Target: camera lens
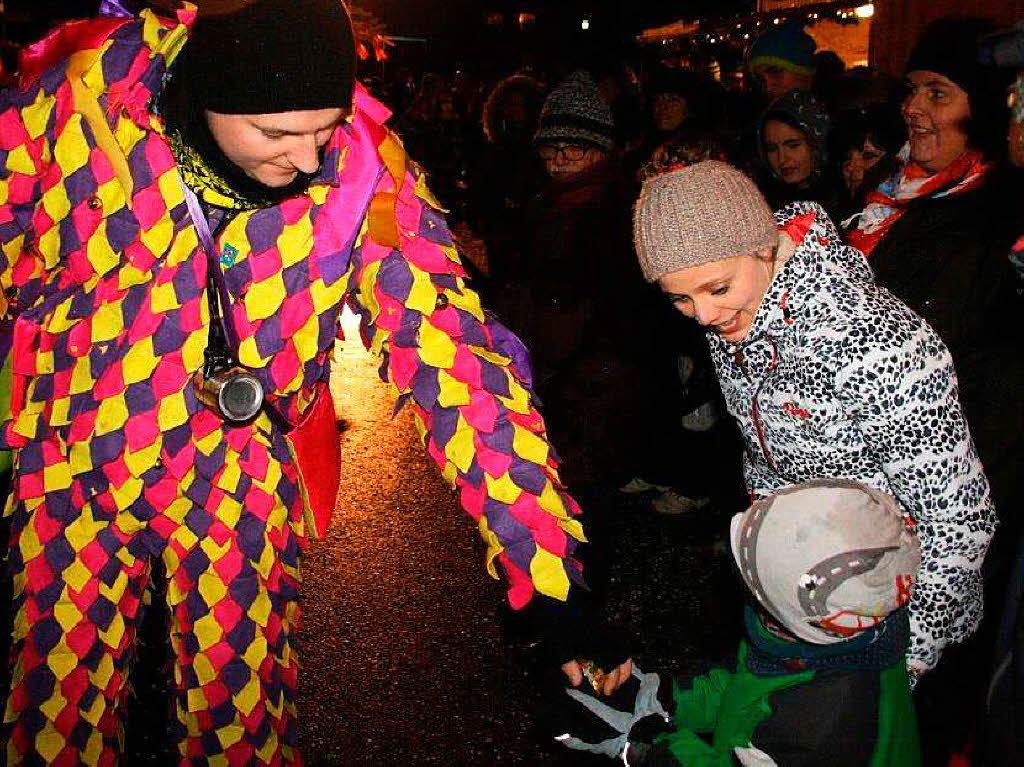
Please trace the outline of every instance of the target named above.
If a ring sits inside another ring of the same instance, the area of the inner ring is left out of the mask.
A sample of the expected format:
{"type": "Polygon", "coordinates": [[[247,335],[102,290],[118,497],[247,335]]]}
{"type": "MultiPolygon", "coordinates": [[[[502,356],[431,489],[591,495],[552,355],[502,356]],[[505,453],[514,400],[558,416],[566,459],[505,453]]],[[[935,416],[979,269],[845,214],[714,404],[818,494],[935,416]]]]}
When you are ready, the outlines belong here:
{"type": "Polygon", "coordinates": [[[263,390],[258,380],[248,374],[234,374],[224,384],[220,392],[219,402],[221,411],[227,419],[238,422],[247,421],[257,414],[263,403],[263,390]]]}

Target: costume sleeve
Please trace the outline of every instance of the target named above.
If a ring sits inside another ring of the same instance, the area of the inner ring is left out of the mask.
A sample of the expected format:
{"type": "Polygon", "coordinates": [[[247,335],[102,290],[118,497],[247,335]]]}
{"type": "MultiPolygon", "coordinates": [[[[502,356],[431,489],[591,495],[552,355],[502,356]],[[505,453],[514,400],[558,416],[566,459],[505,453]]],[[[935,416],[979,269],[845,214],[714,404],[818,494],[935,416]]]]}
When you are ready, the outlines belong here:
{"type": "Polygon", "coordinates": [[[867,444],[873,446],[892,491],[915,522],[921,545],[922,560],[910,605],[911,640],[908,661],[927,669],[934,668],[945,645],[962,640],[976,629],[982,615],[981,565],[996,525],[989,487],[961,410],[955,373],[948,350],[931,328],[901,305],[902,313],[887,305],[865,313],[872,320],[852,335],[866,338],[864,351],[853,363],[838,371],[836,383],[839,396],[858,423],[867,444]],[[874,323],[876,316],[886,316],[887,323],[874,323]]]}
{"type": "Polygon", "coordinates": [[[380,376],[391,384],[398,399],[396,407],[409,406],[427,450],[459,497],[487,544],[487,568],[497,578],[495,560],[499,560],[509,579],[509,601],[517,610],[529,602],[535,590],[561,600],[567,599],[571,581],[580,579],[580,568],[573,555],[577,541],[584,541],[578,507],[559,482],[556,459],[546,437],[544,424],[531,399],[529,366],[525,349],[514,335],[482,310],[477,294],[468,287],[446,223],[419,170],[392,162],[379,183],[354,249],[348,277],[348,303],[361,317],[363,342],[384,358],[380,376]]]}
{"type": "Polygon", "coordinates": [[[21,308],[31,306],[47,275],[47,267],[41,254],[32,244],[33,213],[42,195],[42,172],[44,156],[50,151],[42,130],[52,111],[52,101],[40,97],[29,107],[30,120],[26,120],[17,98],[21,95],[12,89],[0,93],[0,362],[2,369],[0,384],[4,395],[0,410],[0,423],[5,424],[0,433],[0,449],[18,446],[21,441],[8,429],[12,400],[22,396],[23,381],[12,379],[12,345],[18,344],[14,318],[21,308]]]}
{"type": "Polygon", "coordinates": [[[752,500],[770,495],[787,486],[786,482],[773,471],[763,459],[752,459],[749,447],[745,448],[743,456],[743,470],[747,490],[752,500]]]}
{"type": "Polygon", "coordinates": [[[674,685],[675,715],[676,726],[700,733],[712,732],[717,724],[723,696],[732,679],[733,674],[723,669],[712,669],[708,674],[693,678],[688,689],[682,690],[678,685],[674,685]]]}
{"type": "Polygon", "coordinates": [[[47,147],[42,136],[33,139],[24,121],[21,110],[13,101],[16,91],[0,91],[0,289],[0,314],[7,314],[12,308],[17,290],[34,280],[38,282],[43,269],[42,259],[36,250],[26,246],[26,239],[31,230],[33,210],[41,195],[42,156],[47,147]]]}

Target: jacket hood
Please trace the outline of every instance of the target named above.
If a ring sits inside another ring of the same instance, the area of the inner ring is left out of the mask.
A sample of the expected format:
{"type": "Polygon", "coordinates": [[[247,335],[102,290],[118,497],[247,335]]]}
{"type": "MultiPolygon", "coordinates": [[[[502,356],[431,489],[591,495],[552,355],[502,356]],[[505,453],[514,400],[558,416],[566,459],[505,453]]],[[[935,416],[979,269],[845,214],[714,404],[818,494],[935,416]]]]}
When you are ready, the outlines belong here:
{"type": "Polygon", "coordinates": [[[793,242],[795,249],[774,276],[759,307],[746,339],[738,344],[729,344],[712,333],[708,334],[721,343],[730,347],[742,347],[767,335],[781,333],[795,324],[800,312],[805,306],[826,294],[828,283],[847,280],[873,282],[873,275],[866,259],[861,252],[845,244],[837,229],[823,208],[815,202],[795,202],[776,212],[775,220],[780,232],[793,242]]]}

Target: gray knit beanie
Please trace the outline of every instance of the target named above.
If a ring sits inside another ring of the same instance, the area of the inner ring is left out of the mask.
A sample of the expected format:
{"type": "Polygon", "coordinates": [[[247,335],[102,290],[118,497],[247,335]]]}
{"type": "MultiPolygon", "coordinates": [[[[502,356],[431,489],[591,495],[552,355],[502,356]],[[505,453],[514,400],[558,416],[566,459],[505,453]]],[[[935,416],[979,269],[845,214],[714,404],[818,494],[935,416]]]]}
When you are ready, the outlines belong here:
{"type": "Polygon", "coordinates": [[[612,149],[615,139],[614,122],[610,106],[601,95],[590,75],[585,70],[577,70],[564,79],[548,96],[544,103],[539,120],[539,126],[534,139],[538,144],[562,141],[573,143],[591,144],[606,150],[612,149]]]}
{"type": "Polygon", "coordinates": [[[721,161],[709,160],[647,179],[643,185],[634,212],[634,241],[642,272],[648,281],[653,282],[667,273],[777,246],[778,234],[771,210],[753,182],[739,170],[721,161]]]}

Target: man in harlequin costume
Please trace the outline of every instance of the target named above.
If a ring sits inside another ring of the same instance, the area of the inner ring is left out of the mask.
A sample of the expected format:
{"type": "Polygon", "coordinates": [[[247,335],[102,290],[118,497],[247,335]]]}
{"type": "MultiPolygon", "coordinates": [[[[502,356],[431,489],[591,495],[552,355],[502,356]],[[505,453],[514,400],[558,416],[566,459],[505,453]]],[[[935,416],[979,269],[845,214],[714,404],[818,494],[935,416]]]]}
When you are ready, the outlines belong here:
{"type": "MultiPolygon", "coordinates": [[[[4,353],[11,372],[11,410],[0,427],[0,446],[14,451],[11,563],[15,591],[12,684],[4,718],[7,763],[113,764],[123,739],[117,715],[152,561],[160,557],[166,570],[175,665],[177,734],[182,763],[297,764],[294,635],[299,617],[300,554],[309,536],[321,533],[337,486],[302,475],[306,459],[332,456],[333,412],[325,388],[343,304],[360,313],[364,343],[383,356],[382,374],[413,416],[423,441],[487,543],[487,570],[506,573],[512,608],[530,607],[542,628],[581,614],[574,606],[583,579],[573,551],[583,536],[576,504],[561,486],[542,420],[532,402],[524,350],[511,334],[482,311],[477,295],[467,287],[447,226],[419,171],[383,124],[390,113],[355,83],[351,22],[339,0],[237,0],[206,7],[70,23],[27,51],[19,86],[0,95],[0,234],[4,353]],[[248,421],[232,421],[197,396],[209,372],[206,356],[215,345],[260,386],[264,406],[248,421]]],[[[580,652],[593,650],[565,641],[557,660],[577,683],[580,652]]],[[[607,691],[626,678],[630,664],[611,662],[607,691]]]]}

